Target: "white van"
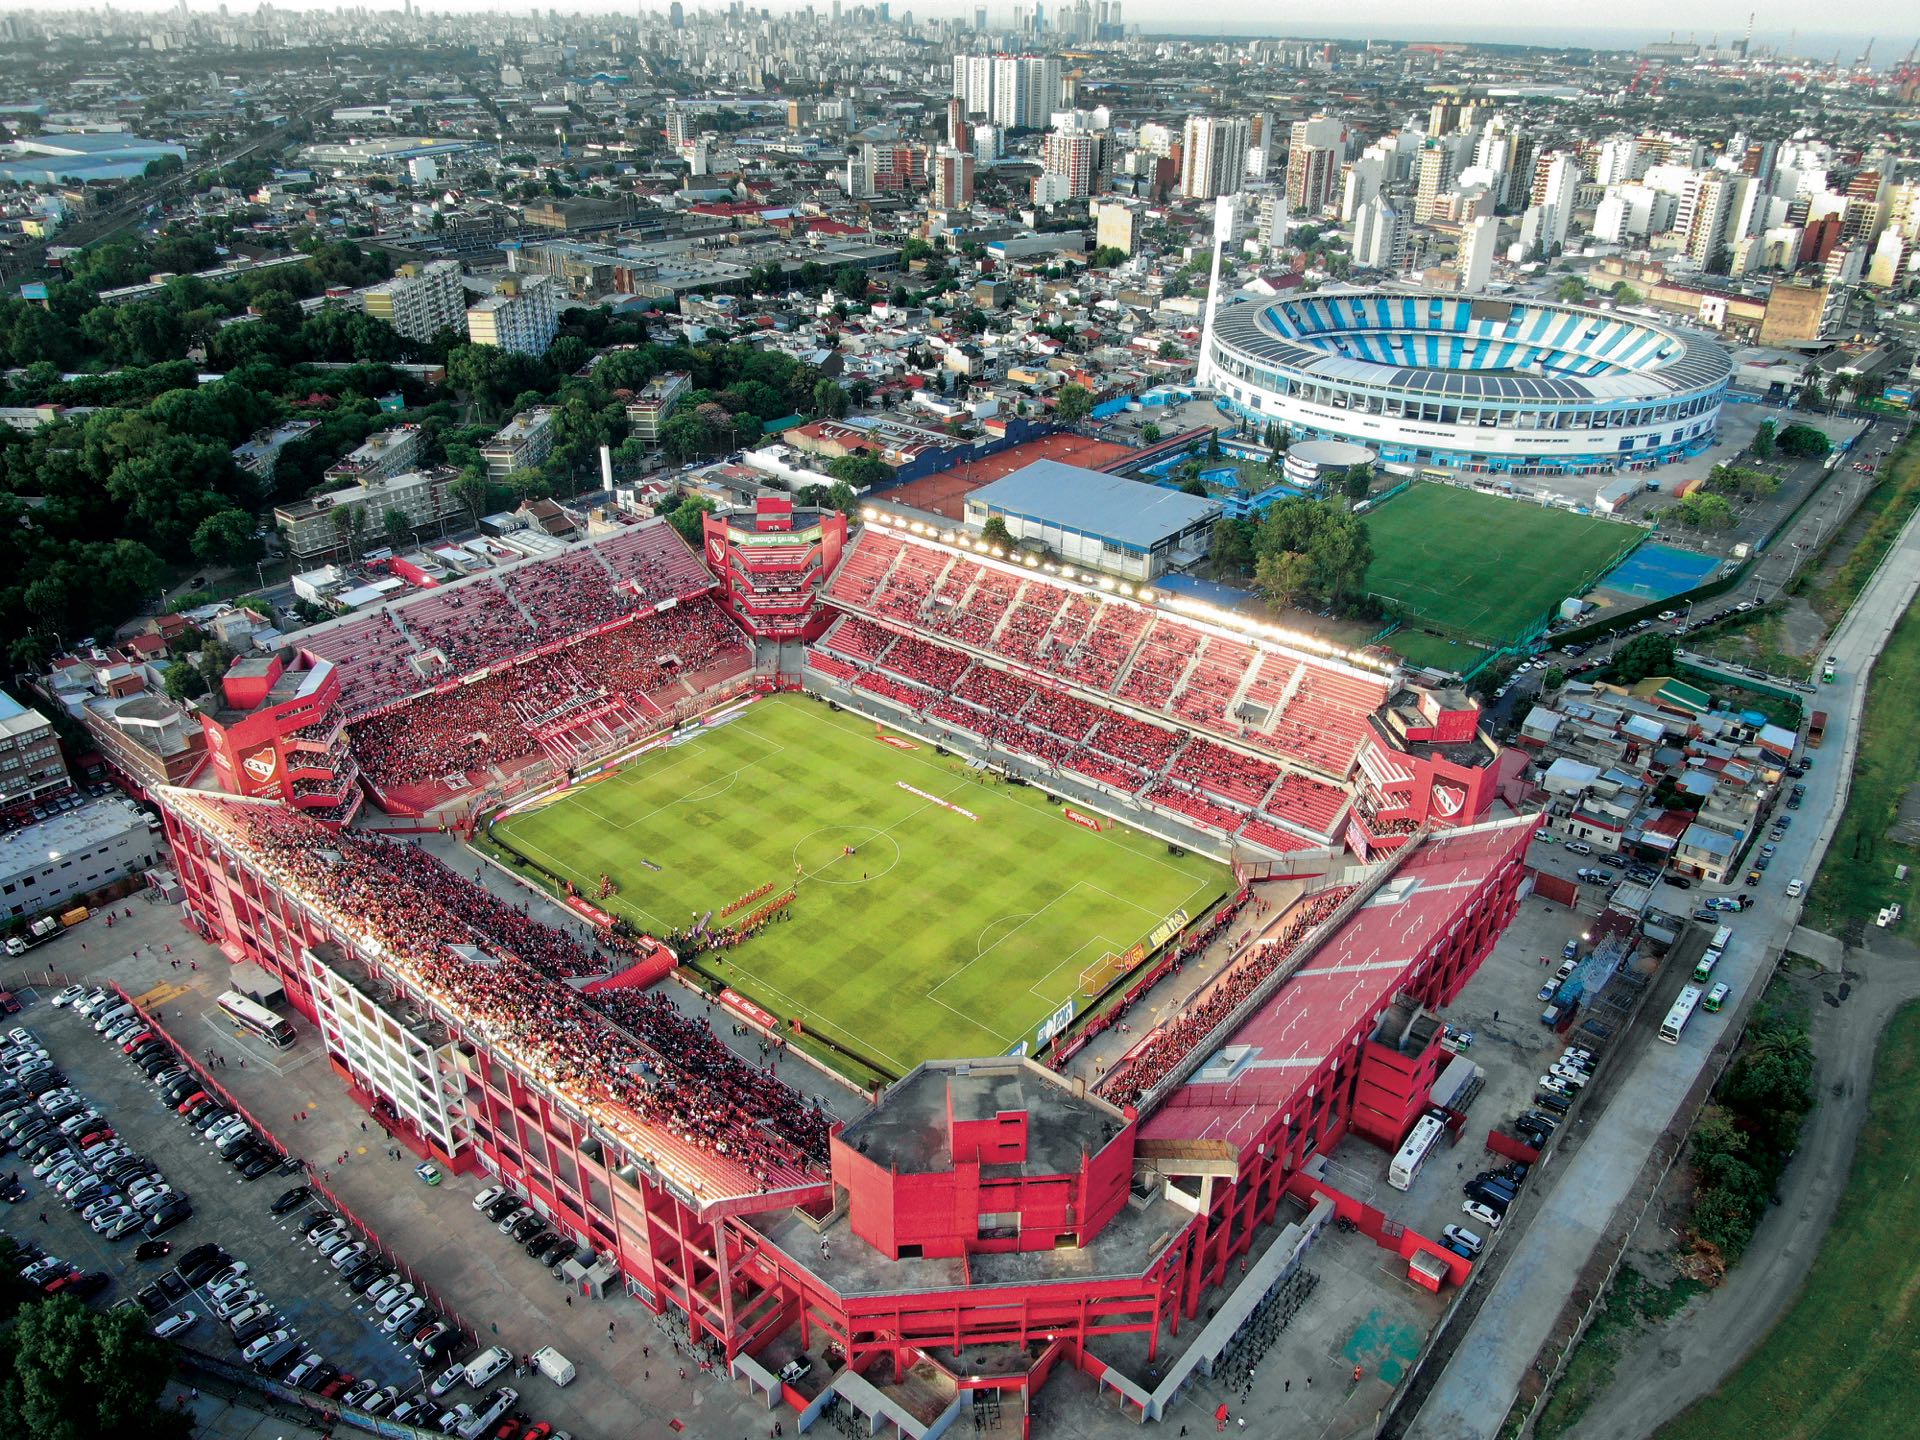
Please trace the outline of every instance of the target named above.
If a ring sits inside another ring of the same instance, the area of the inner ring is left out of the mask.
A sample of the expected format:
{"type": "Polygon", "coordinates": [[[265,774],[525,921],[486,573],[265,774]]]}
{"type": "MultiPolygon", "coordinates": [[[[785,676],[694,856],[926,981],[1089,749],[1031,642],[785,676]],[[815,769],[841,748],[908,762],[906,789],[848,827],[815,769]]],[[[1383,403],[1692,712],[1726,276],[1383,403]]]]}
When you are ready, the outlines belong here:
{"type": "Polygon", "coordinates": [[[553,1347],[546,1347],[534,1352],[532,1357],[535,1367],[557,1386],[564,1387],[574,1380],[576,1373],[574,1365],[563,1354],[553,1347]]]}
{"type": "Polygon", "coordinates": [[[467,1386],[477,1389],[484,1385],[506,1368],[512,1357],[504,1347],[494,1346],[484,1351],[468,1363],[465,1373],[467,1386]]]}

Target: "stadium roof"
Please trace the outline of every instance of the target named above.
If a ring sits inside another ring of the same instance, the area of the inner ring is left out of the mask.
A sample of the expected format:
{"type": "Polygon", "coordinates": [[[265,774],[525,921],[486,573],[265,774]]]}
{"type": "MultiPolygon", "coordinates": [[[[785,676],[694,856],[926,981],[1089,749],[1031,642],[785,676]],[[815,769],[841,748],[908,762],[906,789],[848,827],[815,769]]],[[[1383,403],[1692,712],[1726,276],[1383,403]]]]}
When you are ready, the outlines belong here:
{"type": "MultiPolygon", "coordinates": [[[[1661,342],[1658,350],[1635,362],[1610,361],[1608,373],[1555,374],[1409,365],[1342,353],[1342,331],[1297,335],[1284,333],[1274,319],[1290,302],[1228,303],[1216,313],[1213,332],[1217,341],[1257,361],[1281,366],[1326,382],[1370,385],[1447,400],[1519,402],[1592,401],[1650,399],[1709,386],[1728,379],[1732,364],[1725,350],[1705,337],[1631,317],[1542,301],[1517,302],[1513,309],[1559,323],[1549,334],[1510,337],[1519,348],[1557,349],[1596,363],[1620,347],[1621,337],[1640,337],[1661,342]],[[1588,354],[1577,327],[1588,323],[1618,334],[1588,354]]],[[[1470,341],[1500,339],[1489,325],[1465,331],[1414,323],[1407,332],[1470,341]]],[[[1408,303],[1443,298],[1412,292],[1390,298],[1408,303]]],[[[1362,299],[1373,299],[1373,292],[1351,292],[1362,299]]],[[[1460,297],[1443,297],[1449,304],[1461,304],[1460,297]]]]}
{"type": "Polygon", "coordinates": [[[1136,550],[1146,550],[1222,513],[1220,503],[1166,488],[1043,458],[967,496],[968,509],[978,505],[1027,520],[1091,535],[1136,550]]]}
{"type": "Polygon", "coordinates": [[[1425,842],[1357,912],[1183,1085],[1140,1127],[1141,1142],[1214,1143],[1236,1150],[1257,1140],[1274,1114],[1294,1103],[1326,1058],[1339,1052],[1351,1033],[1369,1030],[1475,899],[1484,883],[1536,829],[1538,816],[1528,815],[1439,834],[1425,842]]]}

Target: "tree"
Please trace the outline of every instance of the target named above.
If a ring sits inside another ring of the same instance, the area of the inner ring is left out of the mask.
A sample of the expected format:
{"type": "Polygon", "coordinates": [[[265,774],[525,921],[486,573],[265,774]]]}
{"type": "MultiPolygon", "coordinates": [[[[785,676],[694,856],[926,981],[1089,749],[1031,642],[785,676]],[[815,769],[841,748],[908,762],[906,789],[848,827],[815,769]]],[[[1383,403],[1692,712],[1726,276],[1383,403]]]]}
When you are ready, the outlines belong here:
{"type": "Polygon", "coordinates": [[[395,551],[403,549],[412,538],[412,524],[404,513],[396,508],[389,507],[384,513],[382,520],[382,527],[388,546],[395,551]]]}
{"type": "Polygon", "coordinates": [[[1669,636],[1649,633],[1639,636],[1630,641],[1616,653],[1609,673],[1614,680],[1623,684],[1631,684],[1650,676],[1669,676],[1674,672],[1675,644],[1669,636]]]}
{"type": "Polygon", "coordinates": [[[1093,404],[1092,394],[1087,388],[1076,383],[1070,382],[1061,386],[1055,397],[1054,416],[1058,423],[1072,425],[1084,420],[1090,415],[1093,404]]]}
{"type": "Polygon", "coordinates": [[[1162,430],[1157,424],[1150,422],[1141,427],[1140,434],[1142,441],[1149,446],[1156,443],[1162,438],[1162,430]]]}
{"type": "Polygon", "coordinates": [[[107,1434],[123,1440],[182,1440],[193,1431],[191,1417],[161,1404],[162,1390],[174,1367],[171,1347],[147,1333],[147,1316],[130,1306],[97,1312],[70,1297],[58,1296],[23,1307],[0,1344],[0,1421],[11,1433],[34,1436],[36,1440],[87,1440],[107,1434]]]}
{"type": "Polygon", "coordinates": [[[1564,302],[1577,303],[1585,297],[1587,289],[1585,282],[1576,276],[1568,276],[1561,281],[1556,290],[1556,297],[1564,302]]]}
{"type": "Polygon", "coordinates": [[[1124,263],[1127,258],[1126,253],[1117,246],[1098,246],[1091,259],[1090,264],[1092,268],[1106,269],[1124,263]]]}
{"type": "Polygon", "coordinates": [[[474,470],[467,470],[449,483],[448,495],[466,511],[471,524],[477,526],[488,505],[490,498],[490,487],[484,475],[474,470]]]}
{"type": "Polygon", "coordinates": [[[1755,458],[1763,461],[1772,457],[1776,448],[1776,424],[1771,420],[1763,420],[1756,428],[1750,444],[1750,450],[1755,458]]]}
{"type": "Polygon", "coordinates": [[[237,567],[252,564],[263,551],[254,534],[255,526],[252,516],[236,507],[219,512],[201,521],[194,533],[190,548],[195,559],[208,566],[237,567]]]}
{"type": "Polygon", "coordinates": [[[1372,471],[1369,465],[1362,464],[1350,467],[1346,470],[1342,483],[1343,494],[1352,505],[1368,499],[1373,479],[1372,471]]]}
{"type": "Polygon", "coordinates": [[[1561,667],[1555,666],[1549,668],[1544,674],[1542,683],[1545,691],[1556,692],[1565,686],[1568,677],[1561,667]]]}
{"type": "Polygon", "coordinates": [[[1189,477],[1182,483],[1181,488],[1182,493],[1192,496],[1205,498],[1209,493],[1208,487],[1204,479],[1196,474],[1189,477]]]}
{"type": "Polygon", "coordinates": [[[181,656],[170,662],[165,674],[165,689],[168,697],[178,702],[197,698],[207,693],[207,685],[197,666],[181,656]]]}
{"type": "Polygon", "coordinates": [[[1206,453],[1208,458],[1212,460],[1219,460],[1222,456],[1218,430],[1214,429],[1209,431],[1206,453]]]}
{"type": "Polygon", "coordinates": [[[823,378],[813,386],[813,409],[816,416],[835,419],[842,418],[847,414],[849,406],[847,393],[835,380],[823,378]]]}
{"type": "Polygon", "coordinates": [[[1255,583],[1269,603],[1283,607],[1290,606],[1301,592],[1306,589],[1314,571],[1313,561],[1307,553],[1292,551],[1278,551],[1261,554],[1256,561],[1254,571],[1255,583]]]}
{"type": "Polygon", "coordinates": [[[1822,459],[1832,450],[1831,442],[1824,432],[1813,426],[1802,424],[1793,424],[1780,431],[1775,441],[1781,452],[1795,459],[1822,459]]]}
{"type": "Polygon", "coordinates": [[[1685,497],[1661,513],[1663,518],[1670,518],[1679,524],[1699,530],[1721,530],[1730,528],[1738,521],[1730,502],[1723,496],[1700,490],[1685,497]]]}
{"type": "Polygon", "coordinates": [[[865,273],[856,266],[849,265],[841,268],[834,275],[833,288],[849,302],[864,302],[867,298],[869,286],[865,273]]]}
{"type": "Polygon", "coordinates": [[[1210,555],[1218,572],[1228,574],[1245,574],[1252,568],[1255,558],[1256,525],[1246,520],[1223,517],[1215,521],[1211,540],[1210,555]]]}
{"type": "Polygon", "coordinates": [[[998,515],[991,515],[983,524],[981,538],[985,544],[1012,551],[1016,543],[1002,517],[998,515]]]}
{"type": "Polygon", "coordinates": [[[856,490],[866,489],[889,482],[893,477],[893,469],[876,457],[864,453],[837,457],[828,464],[827,473],[834,479],[845,483],[856,490]]]}
{"type": "Polygon", "coordinates": [[[685,498],[667,513],[667,521],[689,545],[698,548],[703,544],[703,517],[715,510],[714,502],[702,496],[692,496],[685,498]]]}

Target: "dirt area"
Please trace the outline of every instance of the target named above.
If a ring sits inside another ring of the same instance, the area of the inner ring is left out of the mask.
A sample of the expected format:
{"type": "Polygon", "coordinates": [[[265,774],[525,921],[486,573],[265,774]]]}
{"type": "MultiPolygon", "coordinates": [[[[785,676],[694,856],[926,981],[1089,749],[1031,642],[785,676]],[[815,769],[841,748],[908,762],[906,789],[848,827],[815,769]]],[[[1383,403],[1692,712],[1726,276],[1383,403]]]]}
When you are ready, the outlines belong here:
{"type": "Polygon", "coordinates": [[[964,518],[964,499],[972,492],[1038,460],[1050,459],[1098,470],[1132,453],[1129,446],[1074,434],[1054,434],[1021,444],[980,460],[967,462],[950,471],[909,482],[879,493],[876,498],[959,521],[964,518]]]}

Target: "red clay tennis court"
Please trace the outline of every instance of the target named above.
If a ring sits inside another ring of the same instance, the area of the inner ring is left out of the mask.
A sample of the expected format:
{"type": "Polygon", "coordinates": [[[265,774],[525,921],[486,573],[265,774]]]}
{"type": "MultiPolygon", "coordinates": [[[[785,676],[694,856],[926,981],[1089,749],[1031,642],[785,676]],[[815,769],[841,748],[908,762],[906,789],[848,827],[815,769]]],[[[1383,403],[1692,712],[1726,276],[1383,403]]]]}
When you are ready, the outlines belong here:
{"type": "Polygon", "coordinates": [[[909,482],[883,492],[880,498],[958,521],[963,519],[964,498],[975,490],[1036,461],[1050,459],[1097,470],[1135,452],[1127,445],[1062,432],[1026,442],[977,461],[965,463],[952,470],[909,482]]]}

